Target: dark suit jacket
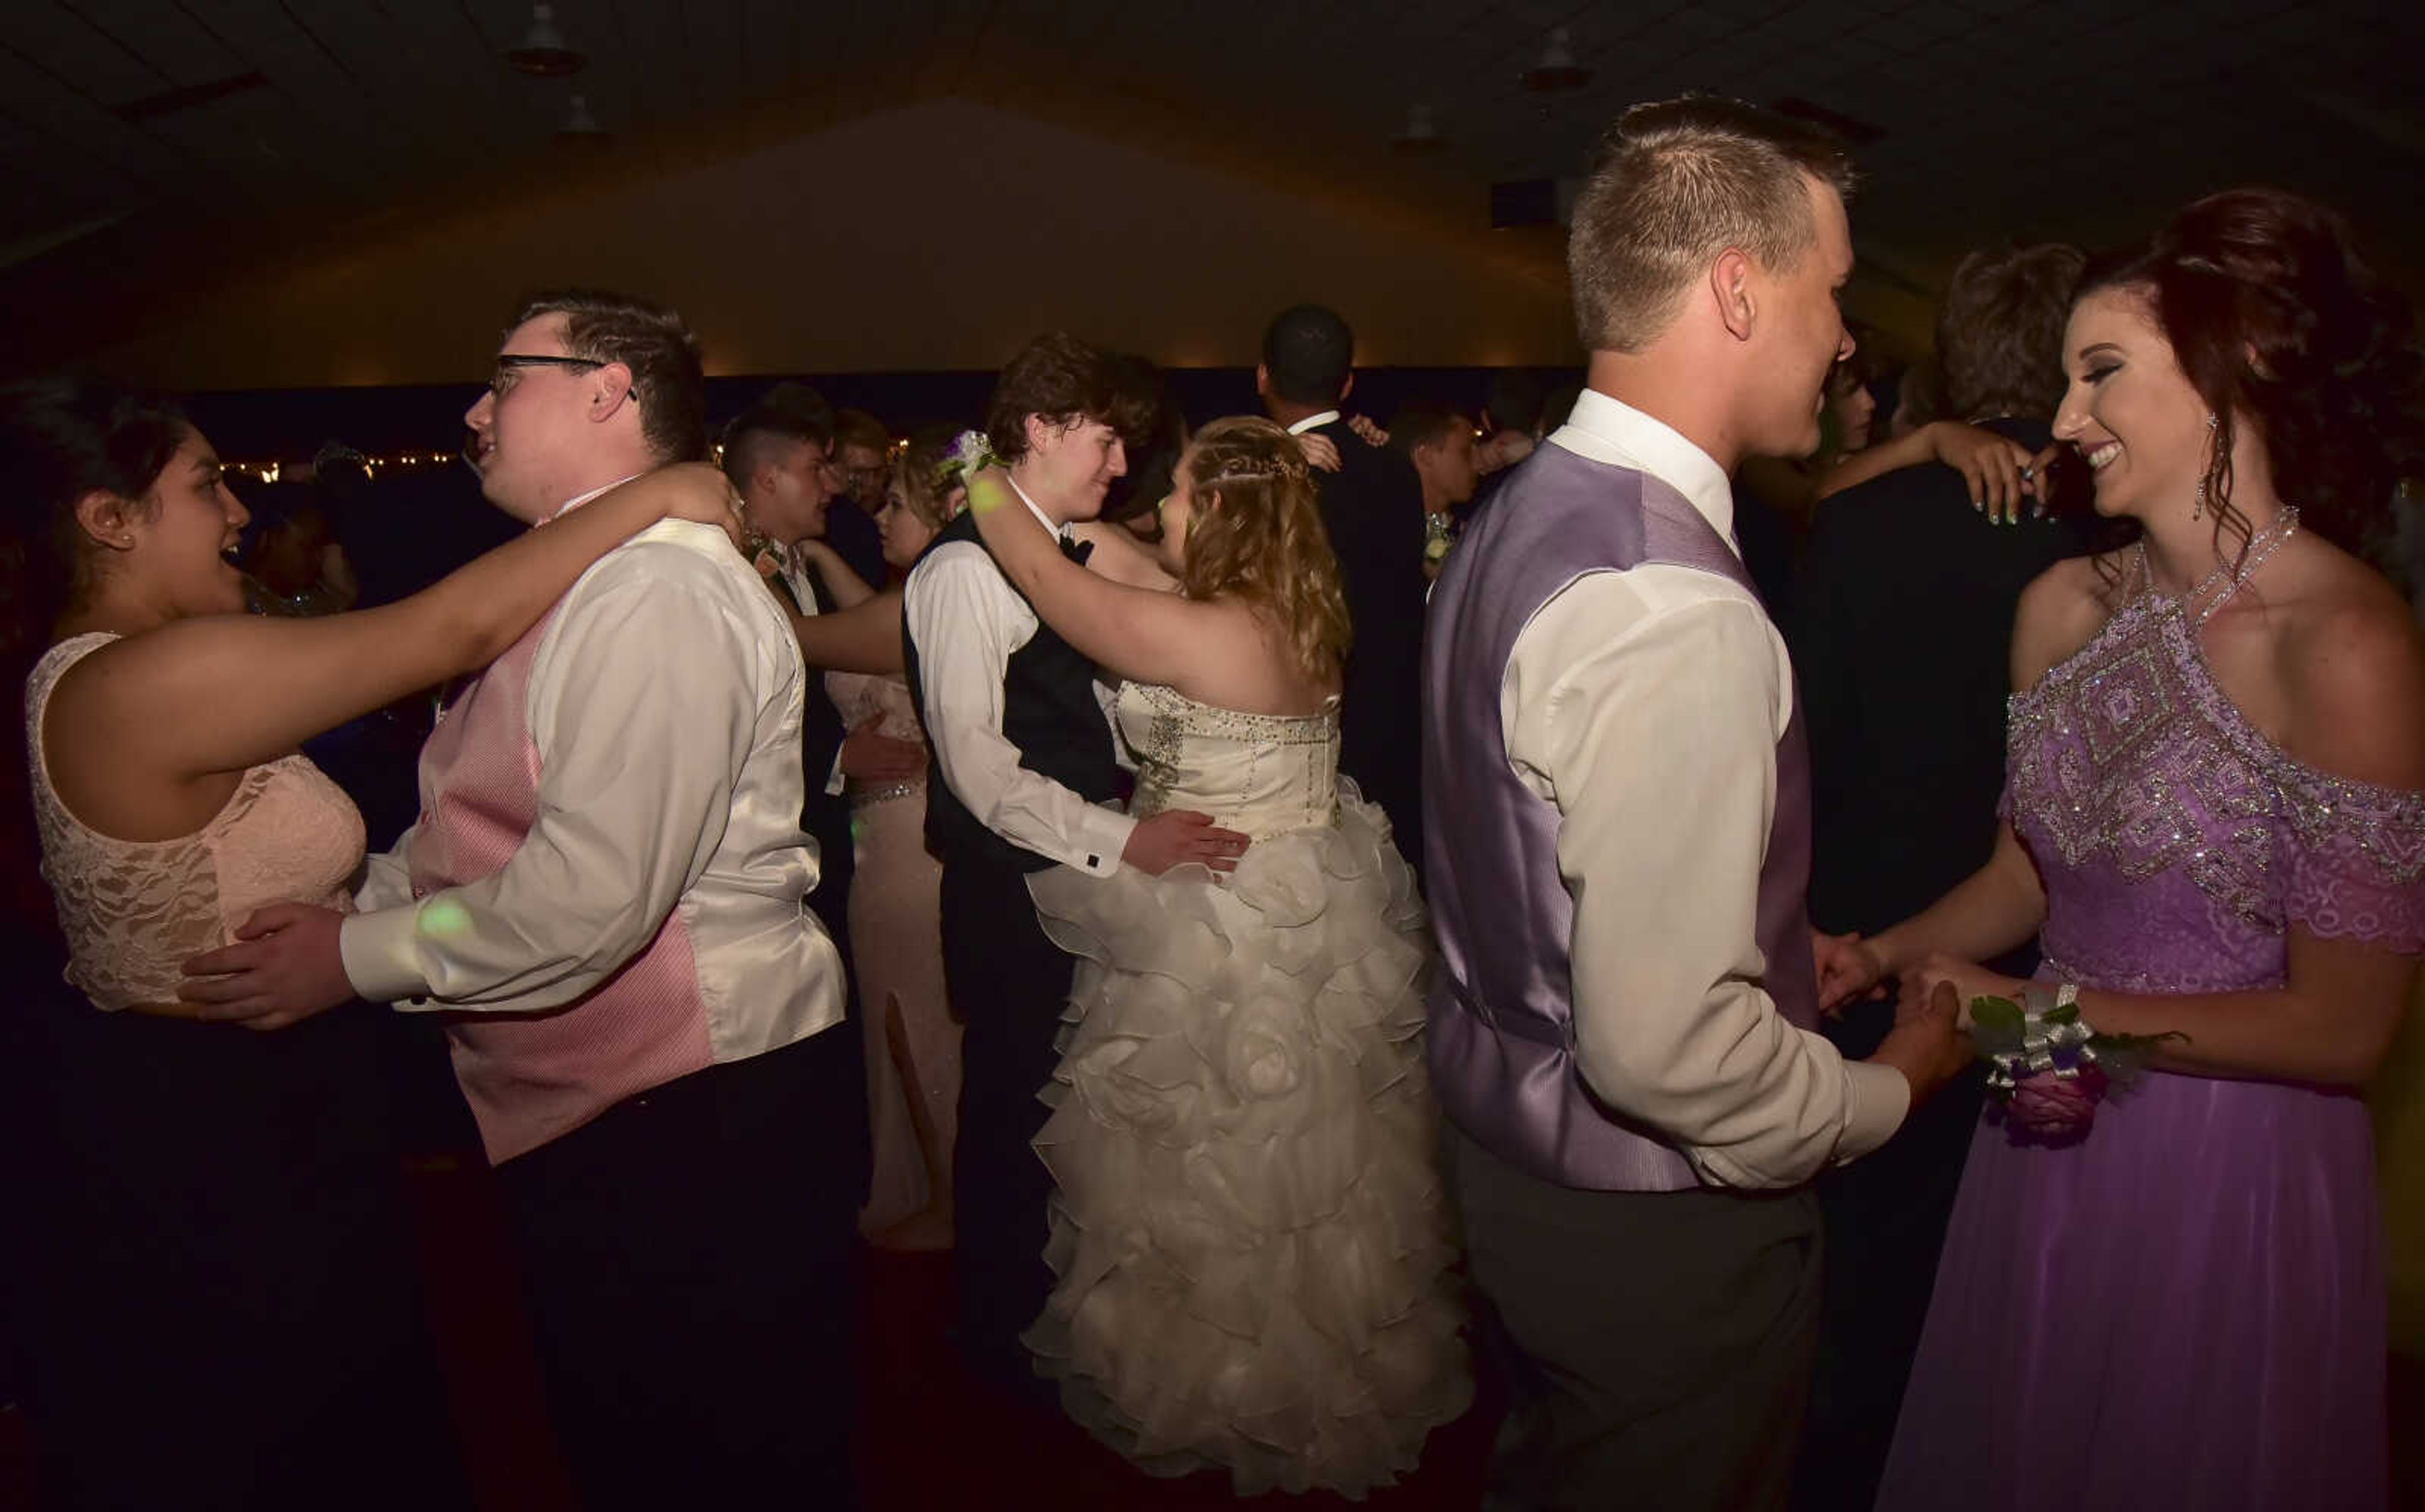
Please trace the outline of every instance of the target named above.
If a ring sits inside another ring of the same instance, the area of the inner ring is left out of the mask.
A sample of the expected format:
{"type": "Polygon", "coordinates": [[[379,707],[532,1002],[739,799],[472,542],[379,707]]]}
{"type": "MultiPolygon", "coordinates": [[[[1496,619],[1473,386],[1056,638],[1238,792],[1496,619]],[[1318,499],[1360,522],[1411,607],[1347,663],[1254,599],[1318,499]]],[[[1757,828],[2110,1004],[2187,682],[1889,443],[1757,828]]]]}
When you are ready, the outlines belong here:
{"type": "MultiPolygon", "coordinates": [[[[847,730],[827,690],[822,670],[811,665],[805,673],[801,751],[805,795],[800,826],[819,846],[820,881],[808,900],[838,947],[854,995],[857,981],[850,952],[847,900],[855,867],[855,848],[848,798],[826,791],[847,730]]],[[[799,608],[790,584],[779,575],[770,580],[778,592],[799,608]]],[[[817,589],[820,613],[830,613],[833,607],[812,571],[808,575],[817,589]]],[[[836,513],[852,506],[837,500],[836,513]]]]}
{"type": "MultiPolygon", "coordinates": [[[[1973,509],[1959,472],[1934,463],[1884,475],[1820,503],[1783,619],[1796,667],[1811,755],[1814,851],[1808,912],[1821,930],[1877,931],[1923,908],[1989,858],[2003,772],[2010,646],[2017,598],[2028,583],[2058,560],[2089,549],[2085,527],[2040,519],[1998,527],[1973,509]]],[[[1871,1505],[1924,1318],[1929,1289],[1982,1103],[1983,1075],[1975,1066],[1915,1112],[1885,1149],[1819,1178],[1829,1249],[1821,1350],[1795,1506],[1813,1512],[1871,1505]]],[[[1892,1024],[1888,1002],[1856,1003],[1822,1030],[1848,1057],[1871,1055],[1892,1024]]],[[[2036,450],[2049,438],[2043,422],[1992,422],[1988,427],[2036,450]]],[[[1992,964],[2019,976],[2035,968],[2035,947],[2027,946],[1992,964]]]]}
{"type": "MultiPolygon", "coordinates": [[[[875,522],[847,497],[836,497],[827,509],[825,541],[872,588],[882,589],[891,576],[883,557],[880,532],[875,522]]],[[[826,612],[831,612],[831,603],[824,605],[826,612]]]]}
{"type": "Polygon", "coordinates": [[[1315,428],[1337,446],[1342,463],[1339,472],[1313,471],[1324,521],[1339,561],[1354,640],[1345,669],[1341,714],[1341,769],[1389,815],[1400,851],[1420,874],[1423,855],[1420,772],[1420,677],[1426,582],[1422,573],[1423,525],[1421,485],[1410,464],[1397,452],[1371,447],[1341,421],[1315,428]]]}
{"type": "MultiPolygon", "coordinates": [[[[1825,500],[1817,512],[1785,622],[1800,681],[1813,770],[1814,867],[1809,898],[1812,921],[1823,930],[1875,931],[1922,908],[1985,861],[1993,847],[2002,779],[2011,637],[2017,597],[2028,583],[2058,560],[2088,550],[2086,532],[2075,523],[2030,519],[1999,527],[1973,509],[1959,472],[1930,463],[1890,473],[1825,500]]],[[[2049,438],[2044,422],[1999,420],[1988,427],[2035,450],[2049,438]]]]}

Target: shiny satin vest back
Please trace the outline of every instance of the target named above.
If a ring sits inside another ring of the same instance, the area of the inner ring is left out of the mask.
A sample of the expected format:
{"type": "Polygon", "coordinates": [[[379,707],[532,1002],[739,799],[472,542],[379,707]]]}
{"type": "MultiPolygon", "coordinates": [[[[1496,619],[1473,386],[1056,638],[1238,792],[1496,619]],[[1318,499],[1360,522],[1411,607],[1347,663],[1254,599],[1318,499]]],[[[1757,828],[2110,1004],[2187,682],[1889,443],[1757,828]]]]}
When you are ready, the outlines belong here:
{"type": "MultiPolygon", "coordinates": [[[[1524,463],[1469,529],[1434,593],[1426,634],[1423,725],[1428,885],[1442,963],[1429,999],[1429,1060],[1438,1102],[1459,1128],[1502,1158],[1544,1180],[1586,1190],[1678,1190],[1699,1185],[1694,1170],[1671,1145],[1598,1100],[1575,1066],[1569,949],[1574,909],[1557,866],[1558,808],[1525,787],[1511,766],[1501,723],[1501,688],[1518,639],[1538,611],[1582,576],[1659,563],[1708,572],[1752,589],[1741,560],[1683,495],[1656,478],[1548,445],[1524,463]]],[[[1777,751],[1776,804],[1759,885],[1758,941],[1766,966],[1762,985],[1791,1024],[1815,1027],[1817,992],[1806,906],[1810,848],[1808,764],[1798,699],[1777,751]]],[[[1645,733],[1645,739],[1691,739],[1682,730],[1645,733]]],[[[1612,770],[1598,779],[1622,783],[1628,774],[1612,770]]]]}

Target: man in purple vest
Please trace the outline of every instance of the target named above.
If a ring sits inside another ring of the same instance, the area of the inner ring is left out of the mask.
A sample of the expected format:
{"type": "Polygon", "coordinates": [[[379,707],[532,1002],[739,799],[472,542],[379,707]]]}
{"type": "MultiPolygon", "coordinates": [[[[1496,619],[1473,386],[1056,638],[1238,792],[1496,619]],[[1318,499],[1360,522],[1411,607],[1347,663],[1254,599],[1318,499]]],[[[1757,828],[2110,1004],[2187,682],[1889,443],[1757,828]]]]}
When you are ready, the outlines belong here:
{"type": "Polygon", "coordinates": [[[1815,1031],[1814,941],[1803,908],[1808,864],[1807,767],[1790,662],[1739,559],[1727,476],[1742,456],[1811,452],[1828,369],[1851,349],[1835,300],[1853,265],[1842,196],[1850,170],[1832,142],[1794,123],[1731,102],[1689,98],[1629,111],[1576,209],[1568,260],[1589,381],[1567,423],[1518,469],[1469,531],[1434,594],[1426,639],[1423,752],[1430,887],[1443,963],[1430,1003],[1430,1063],[1448,1125],[1443,1149],[1496,1344],[1504,1346],[1514,1402],[1493,1472],[1493,1506],[1735,1508],[1783,1505],[1807,1388],[1820,1300],[1816,1171],[1876,1148],[1968,1058],[1948,1002],[1911,1014],[1870,1061],[1848,1063],[1815,1031]]]}

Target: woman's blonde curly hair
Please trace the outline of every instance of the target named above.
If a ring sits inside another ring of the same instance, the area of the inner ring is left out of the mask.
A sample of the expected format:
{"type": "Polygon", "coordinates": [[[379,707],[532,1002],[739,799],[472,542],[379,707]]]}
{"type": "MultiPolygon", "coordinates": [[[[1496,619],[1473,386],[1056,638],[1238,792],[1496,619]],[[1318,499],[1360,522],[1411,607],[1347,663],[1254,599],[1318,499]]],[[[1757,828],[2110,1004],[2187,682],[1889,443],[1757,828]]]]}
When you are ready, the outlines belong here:
{"type": "Polygon", "coordinates": [[[1352,636],[1337,561],[1319,513],[1309,466],[1295,438],[1268,419],[1235,416],[1214,422],[1196,434],[1181,464],[1195,497],[1185,537],[1181,589],[1190,597],[1204,601],[1228,595],[1270,612],[1286,635],[1301,668],[1319,682],[1337,679],[1352,636]]]}

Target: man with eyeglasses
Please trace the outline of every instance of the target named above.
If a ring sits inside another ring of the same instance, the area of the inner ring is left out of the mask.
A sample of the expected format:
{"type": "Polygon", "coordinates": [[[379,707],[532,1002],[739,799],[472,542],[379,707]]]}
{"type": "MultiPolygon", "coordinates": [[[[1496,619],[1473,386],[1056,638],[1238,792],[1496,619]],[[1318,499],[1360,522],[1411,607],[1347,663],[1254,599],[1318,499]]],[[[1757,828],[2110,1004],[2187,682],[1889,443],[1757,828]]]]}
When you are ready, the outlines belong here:
{"type": "MultiPolygon", "coordinates": [[[[422,819],[391,853],[372,857],[353,916],[327,915],[203,958],[300,1007],[360,996],[446,1014],[454,1061],[508,1204],[556,1428],[588,1508],[849,1504],[851,1259],[865,1169],[862,1073],[835,946],[805,908],[819,859],[799,830],[804,669],[789,624],[755,572],[714,527],[667,519],[609,554],[450,707],[421,757],[422,819]]],[[[466,421],[486,497],[536,528],[634,475],[706,452],[703,380],[695,341],[676,314],[625,295],[583,292],[536,296],[522,307],[466,421]]]]}
{"type": "Polygon", "coordinates": [[[875,416],[861,409],[846,408],[836,413],[834,458],[849,498],[871,518],[883,509],[889,482],[892,438],[887,427],[875,416]]]}

